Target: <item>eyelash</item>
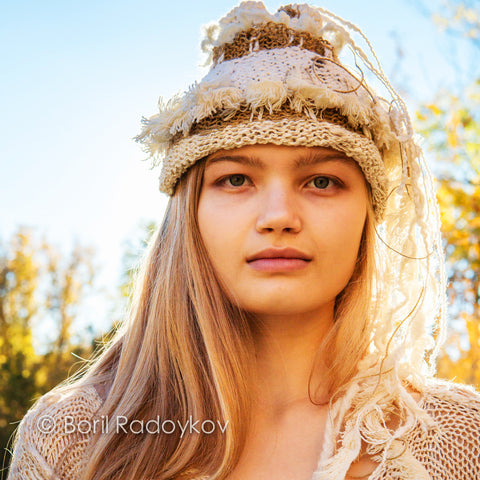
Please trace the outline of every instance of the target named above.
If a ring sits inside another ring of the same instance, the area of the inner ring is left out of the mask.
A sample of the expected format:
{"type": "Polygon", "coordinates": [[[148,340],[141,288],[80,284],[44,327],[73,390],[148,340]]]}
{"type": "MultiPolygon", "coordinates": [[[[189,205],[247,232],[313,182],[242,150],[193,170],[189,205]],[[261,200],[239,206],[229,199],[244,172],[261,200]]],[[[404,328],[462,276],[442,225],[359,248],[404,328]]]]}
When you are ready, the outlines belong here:
{"type": "MultiPolygon", "coordinates": [[[[323,190],[327,190],[330,186],[336,187],[340,187],[344,184],[337,178],[325,175],[317,175],[308,181],[307,184],[312,182],[318,178],[324,178],[329,179],[330,183],[327,187],[323,188],[314,188],[319,191],[323,190]]],[[[240,176],[248,179],[248,176],[244,174],[231,174],[221,178],[215,183],[221,186],[225,186],[227,180],[235,176],[240,176]]],[[[228,186],[235,189],[244,186],[243,184],[239,186],[229,185],[228,186]]]]}

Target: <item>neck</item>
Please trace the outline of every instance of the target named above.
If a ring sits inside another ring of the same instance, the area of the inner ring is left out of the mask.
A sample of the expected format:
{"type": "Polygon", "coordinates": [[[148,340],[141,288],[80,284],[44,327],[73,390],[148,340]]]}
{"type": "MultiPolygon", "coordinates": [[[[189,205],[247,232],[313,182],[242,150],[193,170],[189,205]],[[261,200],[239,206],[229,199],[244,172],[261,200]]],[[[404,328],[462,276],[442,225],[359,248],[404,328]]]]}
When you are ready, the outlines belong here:
{"type": "Polygon", "coordinates": [[[256,333],[255,340],[256,346],[257,370],[255,379],[257,403],[263,407],[280,411],[296,403],[310,402],[309,395],[309,384],[312,400],[316,402],[323,402],[328,401],[322,393],[326,384],[325,374],[326,370],[325,353],[320,351],[319,347],[333,324],[333,302],[320,312],[311,312],[286,316],[272,315],[266,315],[258,316],[261,326],[256,333]]]}

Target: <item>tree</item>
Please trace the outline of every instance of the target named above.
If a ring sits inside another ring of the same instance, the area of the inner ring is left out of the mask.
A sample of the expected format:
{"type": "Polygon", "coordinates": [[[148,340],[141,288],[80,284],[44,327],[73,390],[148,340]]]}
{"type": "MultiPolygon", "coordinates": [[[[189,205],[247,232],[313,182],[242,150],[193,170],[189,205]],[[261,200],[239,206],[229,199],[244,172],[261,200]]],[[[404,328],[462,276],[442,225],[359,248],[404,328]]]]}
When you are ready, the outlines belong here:
{"type": "Polygon", "coordinates": [[[50,243],[37,241],[32,230],[20,228],[5,245],[0,245],[0,443],[6,446],[18,422],[36,399],[73,373],[79,363],[77,356],[87,358],[92,354],[93,344],[72,342],[72,328],[78,308],[93,282],[94,276],[92,264],[93,252],[89,249],[76,245],[70,255],[62,256],[50,243]],[[51,338],[35,343],[34,334],[39,334],[41,325],[44,333],[46,324],[55,327],[49,329],[57,333],[51,338]]]}
{"type": "MultiPolygon", "coordinates": [[[[480,78],[474,78],[468,87],[455,94],[450,91],[439,91],[431,101],[421,106],[417,112],[417,123],[422,134],[427,140],[428,148],[433,155],[438,182],[438,199],[441,211],[443,232],[447,257],[448,291],[450,302],[450,334],[445,353],[439,358],[438,371],[440,376],[480,387],[480,206],[480,78]]],[[[435,21],[444,28],[455,34],[470,38],[475,48],[480,49],[480,12],[466,2],[450,2],[442,15],[438,12],[434,14],[435,21]]]]}
{"type": "MultiPolygon", "coordinates": [[[[36,375],[39,368],[38,357],[33,349],[31,323],[38,310],[38,303],[34,293],[38,287],[38,282],[40,267],[36,259],[30,232],[21,229],[12,239],[10,244],[11,252],[2,252],[0,259],[0,400],[0,429],[7,434],[11,432],[10,423],[21,417],[25,411],[25,399],[33,397],[37,392],[36,375]]],[[[2,438],[3,443],[7,438],[2,438]]]]}

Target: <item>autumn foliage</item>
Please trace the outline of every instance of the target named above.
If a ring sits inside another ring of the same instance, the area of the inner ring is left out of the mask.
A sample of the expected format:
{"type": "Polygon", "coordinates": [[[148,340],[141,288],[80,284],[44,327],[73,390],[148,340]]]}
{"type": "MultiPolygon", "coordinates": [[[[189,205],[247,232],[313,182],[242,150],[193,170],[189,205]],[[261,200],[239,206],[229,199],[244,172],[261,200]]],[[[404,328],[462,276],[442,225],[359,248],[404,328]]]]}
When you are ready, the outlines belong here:
{"type": "Polygon", "coordinates": [[[422,106],[417,113],[417,123],[428,142],[435,164],[438,180],[438,199],[441,210],[442,227],[446,253],[450,310],[450,332],[446,348],[438,363],[438,374],[443,377],[465,383],[473,384],[480,389],[480,209],[480,80],[476,80],[460,97],[447,92],[440,92],[433,102],[422,106]]]}
{"type": "Polygon", "coordinates": [[[90,250],[78,246],[67,256],[63,256],[47,242],[36,239],[32,230],[21,228],[13,235],[8,243],[0,245],[0,444],[5,447],[16,426],[34,400],[74,373],[80,364],[79,359],[88,357],[93,351],[93,338],[86,342],[72,341],[72,327],[77,315],[77,309],[93,282],[92,254],[90,250]]]}

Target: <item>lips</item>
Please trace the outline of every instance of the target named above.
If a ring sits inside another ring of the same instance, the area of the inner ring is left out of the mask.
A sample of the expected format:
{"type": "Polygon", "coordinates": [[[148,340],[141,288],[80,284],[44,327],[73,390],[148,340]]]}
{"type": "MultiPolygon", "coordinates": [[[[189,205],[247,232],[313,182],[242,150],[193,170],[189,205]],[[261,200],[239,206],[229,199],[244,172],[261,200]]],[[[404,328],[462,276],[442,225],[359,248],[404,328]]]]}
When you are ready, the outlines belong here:
{"type": "Polygon", "coordinates": [[[302,260],[308,262],[312,260],[312,257],[305,253],[297,249],[290,247],[279,248],[269,247],[258,252],[246,258],[248,263],[258,260],[265,259],[281,259],[302,260]]]}
{"type": "Polygon", "coordinates": [[[312,258],[312,257],[301,251],[292,247],[285,247],[281,248],[269,247],[247,257],[247,262],[251,268],[259,272],[276,273],[292,272],[305,269],[312,258]]]}

